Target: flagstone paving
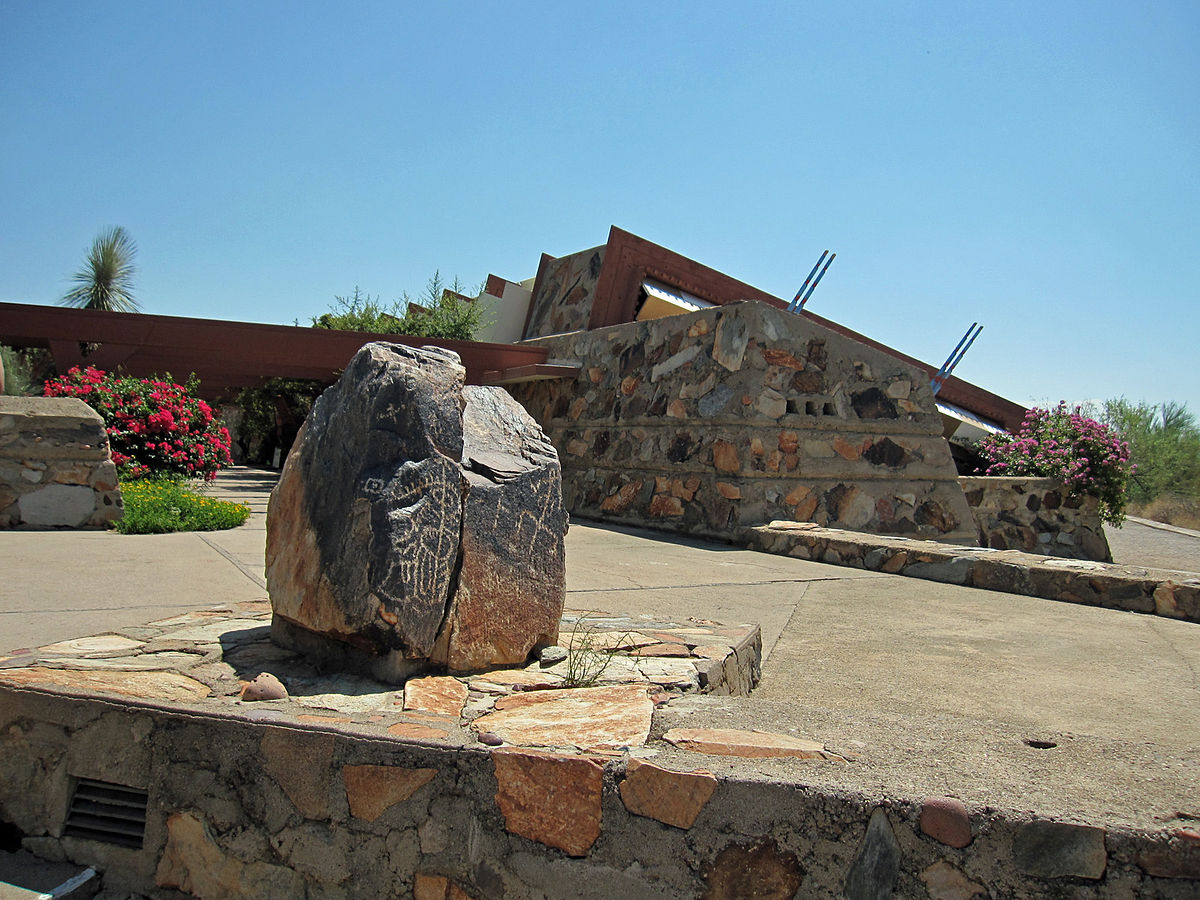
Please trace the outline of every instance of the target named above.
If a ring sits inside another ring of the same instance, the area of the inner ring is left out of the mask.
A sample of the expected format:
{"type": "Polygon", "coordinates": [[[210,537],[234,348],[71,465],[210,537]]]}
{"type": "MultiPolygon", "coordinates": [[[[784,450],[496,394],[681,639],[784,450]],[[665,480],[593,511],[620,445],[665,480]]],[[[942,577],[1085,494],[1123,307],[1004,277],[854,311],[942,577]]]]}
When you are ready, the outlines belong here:
{"type": "MultiPolygon", "coordinates": [[[[255,720],[365,729],[395,738],[463,746],[476,743],[603,753],[642,748],[648,741],[654,708],[685,693],[737,691],[757,681],[761,640],[757,625],[728,626],[707,620],[677,621],[567,611],[560,639],[566,652],[560,661],[458,676],[431,674],[414,677],[400,688],[350,674],[320,672],[307,658],[269,642],[271,606],[263,599],[191,612],[102,635],[63,641],[0,659],[0,683],[83,694],[196,705],[206,711],[221,709],[255,720]]],[[[737,746],[750,746],[762,738],[747,734],[737,746]]]]}

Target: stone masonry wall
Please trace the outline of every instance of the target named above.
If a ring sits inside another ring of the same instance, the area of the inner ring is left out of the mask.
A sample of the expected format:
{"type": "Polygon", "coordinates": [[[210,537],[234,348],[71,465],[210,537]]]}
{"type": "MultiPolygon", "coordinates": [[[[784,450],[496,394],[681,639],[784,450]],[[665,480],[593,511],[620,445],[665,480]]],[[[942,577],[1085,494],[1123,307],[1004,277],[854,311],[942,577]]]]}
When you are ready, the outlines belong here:
{"type": "Polygon", "coordinates": [[[606,249],[602,246],[545,261],[536,285],[536,291],[530,299],[531,310],[526,335],[531,337],[575,331],[588,328],[595,291],[606,249]]]}
{"type": "Polygon", "coordinates": [[[575,381],[546,381],[515,385],[513,391],[555,443],[563,467],[564,497],[572,514],[725,538],[746,526],[784,518],[855,530],[975,543],[978,532],[962,492],[925,375],[895,359],[795,315],[758,302],[742,302],[689,314],[535,340],[556,359],[583,363],[575,381]]]}
{"type": "Polygon", "coordinates": [[[121,517],[123,509],[117,476],[102,418],[93,410],[77,398],[0,397],[0,528],[25,527],[104,527],[121,517]]]}
{"type": "Polygon", "coordinates": [[[645,758],[477,745],[457,748],[273,723],[267,709],[252,722],[31,691],[0,689],[0,817],[24,835],[23,846],[42,856],[98,866],[107,892],[130,891],[153,897],[335,897],[496,898],[852,897],[1193,897],[1200,882],[1200,834],[1188,828],[1151,832],[1040,819],[940,797],[917,799],[814,788],[805,784],[804,767],[846,765],[822,759],[759,759],[760,778],[731,775],[703,753],[680,752],[645,758]],[[91,779],[146,792],[146,824],[142,846],[126,848],[66,833],[67,812],[76,780],[91,779]]]}
{"type": "Polygon", "coordinates": [[[1066,558],[1113,562],[1100,517],[1098,498],[1088,496],[1072,498],[1058,481],[1047,478],[964,476],[959,479],[980,531],[980,545],[999,550],[1017,550],[1066,558]]]}

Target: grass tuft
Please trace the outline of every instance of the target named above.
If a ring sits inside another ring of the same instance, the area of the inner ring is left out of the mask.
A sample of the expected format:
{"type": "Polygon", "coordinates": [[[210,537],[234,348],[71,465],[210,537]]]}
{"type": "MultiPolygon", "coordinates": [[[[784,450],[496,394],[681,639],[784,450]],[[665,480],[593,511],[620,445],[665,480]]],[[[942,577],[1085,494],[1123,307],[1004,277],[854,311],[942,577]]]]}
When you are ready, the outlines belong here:
{"type": "Polygon", "coordinates": [[[116,524],[116,529],[122,534],[146,534],[229,529],[243,524],[251,514],[249,506],[208,497],[192,489],[186,481],[163,478],[132,481],[121,484],[125,515],[116,524]]]}

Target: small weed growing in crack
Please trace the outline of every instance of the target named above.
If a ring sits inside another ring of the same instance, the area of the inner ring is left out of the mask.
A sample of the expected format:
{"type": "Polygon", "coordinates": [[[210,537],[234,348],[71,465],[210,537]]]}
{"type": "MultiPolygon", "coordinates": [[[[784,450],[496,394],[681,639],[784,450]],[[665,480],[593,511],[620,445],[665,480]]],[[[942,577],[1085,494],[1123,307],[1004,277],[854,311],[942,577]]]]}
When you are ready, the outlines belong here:
{"type": "Polygon", "coordinates": [[[567,687],[586,687],[595,685],[607,670],[618,647],[622,645],[629,636],[628,632],[621,635],[617,642],[610,647],[597,647],[597,638],[599,631],[596,625],[587,621],[586,612],[577,619],[572,629],[570,645],[568,649],[567,668],[563,683],[567,687]]]}

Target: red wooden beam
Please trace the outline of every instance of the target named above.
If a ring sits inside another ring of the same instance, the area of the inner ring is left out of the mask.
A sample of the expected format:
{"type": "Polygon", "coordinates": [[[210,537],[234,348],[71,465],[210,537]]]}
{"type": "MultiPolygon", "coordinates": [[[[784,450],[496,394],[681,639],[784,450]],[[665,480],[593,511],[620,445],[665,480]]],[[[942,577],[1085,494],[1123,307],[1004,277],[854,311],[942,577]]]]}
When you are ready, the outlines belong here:
{"type": "Polygon", "coordinates": [[[50,347],[60,373],[80,363],[105,368],[120,368],[137,378],[168,372],[181,379],[194,372],[201,380],[201,392],[209,397],[224,389],[257,385],[271,377],[304,378],[332,382],[361,346],[376,340],[414,346],[438,346],[458,353],[467,371],[467,383],[481,384],[485,373],[544,363],[548,350],[539,347],[341,331],[315,328],[89,310],[0,302],[0,342],[15,346],[50,347]],[[85,356],[79,344],[100,344],[85,356]]]}

